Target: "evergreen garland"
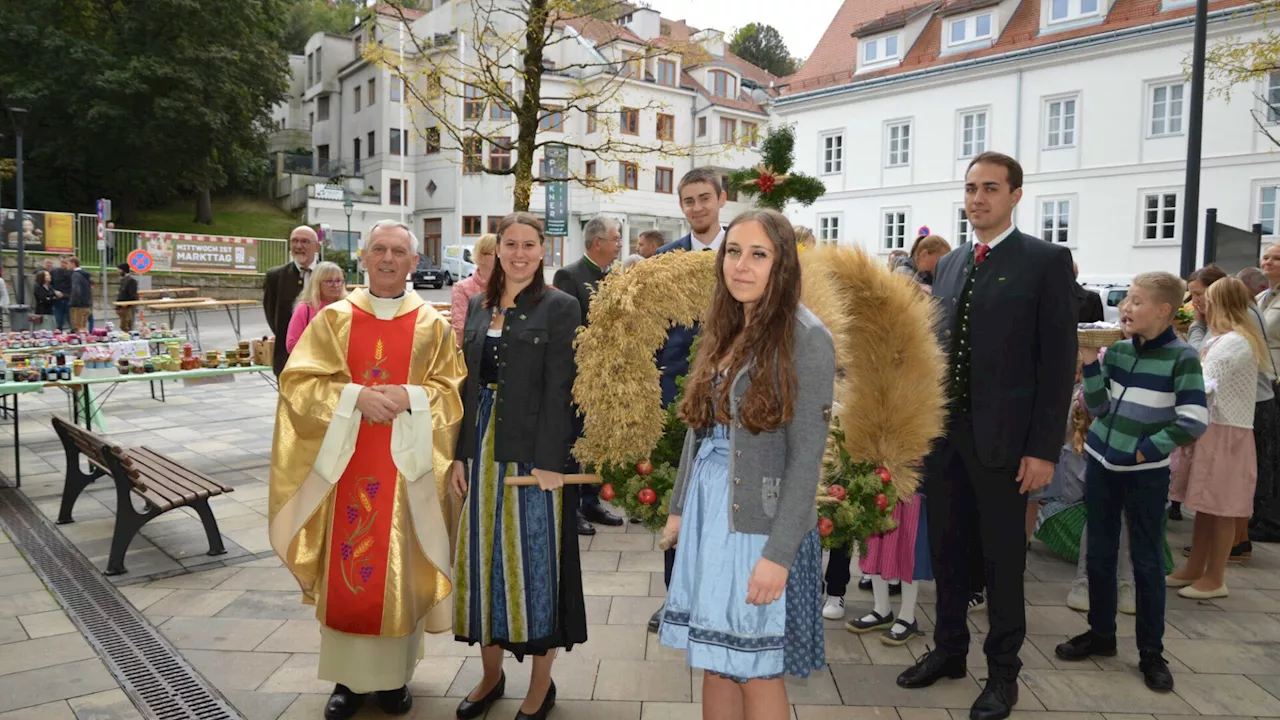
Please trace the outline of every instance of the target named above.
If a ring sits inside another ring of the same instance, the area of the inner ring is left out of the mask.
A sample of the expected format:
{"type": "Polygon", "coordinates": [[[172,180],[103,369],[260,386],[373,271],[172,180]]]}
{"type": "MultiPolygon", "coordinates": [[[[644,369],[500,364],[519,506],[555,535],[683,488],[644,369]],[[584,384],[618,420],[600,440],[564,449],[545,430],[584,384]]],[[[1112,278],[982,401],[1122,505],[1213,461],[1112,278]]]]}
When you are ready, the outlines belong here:
{"type": "Polygon", "coordinates": [[[793,129],[789,126],[770,127],[761,145],[762,162],[756,166],[732,172],[729,177],[730,188],[743,195],[756,198],[756,206],[783,211],[788,201],[794,200],[804,206],[809,206],[825,193],[826,187],[819,179],[799,173],[789,174],[794,162],[795,135],[793,129]]]}

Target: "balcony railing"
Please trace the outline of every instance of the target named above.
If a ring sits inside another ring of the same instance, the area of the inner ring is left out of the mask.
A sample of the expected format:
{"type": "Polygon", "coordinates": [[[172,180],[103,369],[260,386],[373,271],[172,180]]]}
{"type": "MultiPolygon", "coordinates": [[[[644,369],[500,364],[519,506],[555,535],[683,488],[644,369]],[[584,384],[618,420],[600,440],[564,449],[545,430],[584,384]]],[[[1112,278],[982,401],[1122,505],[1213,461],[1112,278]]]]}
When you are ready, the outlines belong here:
{"type": "Polygon", "coordinates": [[[293,153],[284,153],[283,172],[321,177],[361,177],[362,158],[338,158],[330,157],[326,158],[318,156],[293,153]]]}

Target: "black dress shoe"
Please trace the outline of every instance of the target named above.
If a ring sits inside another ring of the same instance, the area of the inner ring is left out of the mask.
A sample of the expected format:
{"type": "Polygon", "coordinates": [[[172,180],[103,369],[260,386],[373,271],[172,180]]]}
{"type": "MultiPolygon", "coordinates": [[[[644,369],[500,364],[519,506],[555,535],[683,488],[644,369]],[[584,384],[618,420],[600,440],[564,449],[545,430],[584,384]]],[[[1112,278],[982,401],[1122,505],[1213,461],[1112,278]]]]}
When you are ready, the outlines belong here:
{"type": "Polygon", "coordinates": [[[1153,655],[1140,657],[1139,668],[1149,689],[1159,692],[1168,692],[1174,689],[1174,680],[1166,660],[1161,655],[1153,655]]]}
{"type": "Polygon", "coordinates": [[[970,713],[970,720],[1003,720],[1009,716],[1018,700],[1018,688],[1016,680],[1008,680],[991,677],[987,681],[986,686],[971,708],[970,713]]]}
{"type": "Polygon", "coordinates": [[[857,586],[860,591],[871,591],[873,587],[871,577],[863,575],[859,580],[857,586]]]}
{"type": "Polygon", "coordinates": [[[663,609],[661,606],[651,617],[648,622],[648,631],[652,633],[656,633],[659,631],[663,609]]]}
{"type": "Polygon", "coordinates": [[[337,684],[325,708],[325,720],[348,720],[356,715],[364,704],[365,696],[352,691],[344,685],[337,684]]]}
{"type": "Polygon", "coordinates": [[[930,650],[921,657],[915,665],[902,672],[897,678],[897,683],[901,688],[914,689],[929,687],[941,678],[960,679],[965,677],[967,673],[966,657],[962,656],[947,656],[937,650],[930,650]]]}
{"type": "Polygon", "coordinates": [[[465,697],[456,709],[456,717],[460,720],[469,720],[484,716],[492,704],[502,697],[505,691],[505,673],[503,673],[498,682],[490,692],[474,703],[465,697]]]}
{"type": "Polygon", "coordinates": [[[581,514],[590,522],[603,525],[616,527],[624,525],[624,518],[611,512],[602,505],[598,504],[585,505],[581,510],[581,514]]]}
{"type": "Polygon", "coordinates": [[[577,528],[577,534],[581,536],[593,536],[597,532],[593,525],[582,515],[581,511],[575,513],[577,528]]]}
{"type": "Polygon", "coordinates": [[[534,714],[528,714],[518,710],[515,720],[545,720],[555,704],[556,696],[556,686],[552,680],[550,686],[539,709],[534,714]]]}
{"type": "Polygon", "coordinates": [[[388,715],[404,715],[412,710],[413,699],[409,689],[405,686],[399,689],[388,691],[378,691],[377,696],[377,703],[382,711],[388,715]]]}
{"type": "Polygon", "coordinates": [[[1117,653],[1117,643],[1114,637],[1107,639],[1090,630],[1065,642],[1058,644],[1055,649],[1055,655],[1060,659],[1068,661],[1081,661],[1093,656],[1114,657],[1117,653]]]}

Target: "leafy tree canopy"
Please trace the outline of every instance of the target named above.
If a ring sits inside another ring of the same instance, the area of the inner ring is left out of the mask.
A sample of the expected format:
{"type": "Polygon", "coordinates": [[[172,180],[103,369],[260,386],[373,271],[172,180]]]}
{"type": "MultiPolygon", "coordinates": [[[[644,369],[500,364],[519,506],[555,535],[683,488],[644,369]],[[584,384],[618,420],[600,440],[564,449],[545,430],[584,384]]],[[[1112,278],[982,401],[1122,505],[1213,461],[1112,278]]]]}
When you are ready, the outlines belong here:
{"type": "Polygon", "coordinates": [[[791,56],[782,35],[773,26],[756,23],[750,23],[734,32],[729,45],[730,51],[757,66],[777,76],[787,76],[795,73],[799,67],[799,60],[791,56]]]}

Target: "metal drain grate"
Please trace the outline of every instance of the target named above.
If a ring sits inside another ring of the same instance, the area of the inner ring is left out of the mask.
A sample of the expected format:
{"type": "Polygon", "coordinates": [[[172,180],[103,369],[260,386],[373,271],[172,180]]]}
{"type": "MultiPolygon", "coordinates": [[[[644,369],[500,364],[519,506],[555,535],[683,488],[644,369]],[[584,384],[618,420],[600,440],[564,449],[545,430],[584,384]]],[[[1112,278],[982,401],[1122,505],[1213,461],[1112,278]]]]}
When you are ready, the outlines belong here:
{"type": "Polygon", "coordinates": [[[12,539],[145,717],[157,720],[243,720],[242,716],[226,701],[112,585],[18,490],[0,490],[0,517],[12,539]]]}

